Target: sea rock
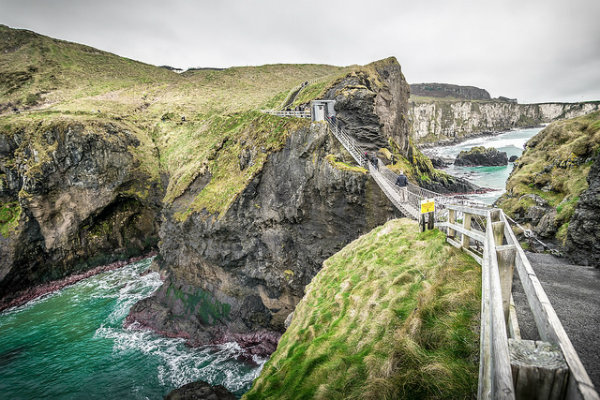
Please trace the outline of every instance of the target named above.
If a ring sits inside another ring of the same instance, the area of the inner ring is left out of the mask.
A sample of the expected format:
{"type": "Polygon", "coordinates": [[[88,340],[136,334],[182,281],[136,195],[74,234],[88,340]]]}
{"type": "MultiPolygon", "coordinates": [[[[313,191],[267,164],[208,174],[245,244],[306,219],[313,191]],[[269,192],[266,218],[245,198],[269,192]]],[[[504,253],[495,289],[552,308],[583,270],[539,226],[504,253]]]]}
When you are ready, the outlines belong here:
{"type": "Polygon", "coordinates": [[[467,151],[461,151],[455,159],[455,165],[464,166],[504,166],[508,164],[507,155],[505,152],[501,152],[494,148],[486,148],[482,146],[476,146],[467,151]]]}
{"type": "Polygon", "coordinates": [[[598,151],[587,178],[588,188],[582,194],[569,224],[567,233],[566,248],[569,257],[575,262],[581,265],[592,265],[596,267],[600,267],[600,154],[598,151]]]}
{"type": "Polygon", "coordinates": [[[518,158],[518,156],[514,155],[513,155],[507,160],[510,162],[515,162],[518,158]]]}
{"type": "Polygon", "coordinates": [[[202,381],[195,381],[187,384],[178,389],[175,389],[165,396],[164,400],[234,400],[237,398],[223,386],[219,385],[213,386],[206,382],[202,381]]]}

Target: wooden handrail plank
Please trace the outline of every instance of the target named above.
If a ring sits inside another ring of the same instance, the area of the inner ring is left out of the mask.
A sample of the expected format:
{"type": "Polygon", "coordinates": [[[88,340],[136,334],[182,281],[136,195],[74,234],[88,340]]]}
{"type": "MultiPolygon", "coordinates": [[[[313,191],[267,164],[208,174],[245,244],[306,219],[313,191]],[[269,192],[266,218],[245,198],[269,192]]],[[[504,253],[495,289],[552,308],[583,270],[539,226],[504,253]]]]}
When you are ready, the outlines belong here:
{"type": "Polygon", "coordinates": [[[463,226],[455,224],[451,224],[447,222],[443,222],[445,223],[438,223],[439,228],[440,227],[444,227],[452,229],[458,232],[476,240],[482,243],[486,242],[485,241],[485,237],[484,234],[471,230],[467,230],[463,228],[463,226]]]}
{"type": "Polygon", "coordinates": [[[501,288],[497,257],[495,249],[494,238],[492,226],[491,214],[487,216],[486,237],[486,242],[485,244],[488,249],[487,254],[489,261],[490,297],[491,323],[493,338],[494,376],[493,399],[514,399],[515,397],[508,345],[508,341],[506,325],[504,317],[502,297],[501,296],[501,288]]]}

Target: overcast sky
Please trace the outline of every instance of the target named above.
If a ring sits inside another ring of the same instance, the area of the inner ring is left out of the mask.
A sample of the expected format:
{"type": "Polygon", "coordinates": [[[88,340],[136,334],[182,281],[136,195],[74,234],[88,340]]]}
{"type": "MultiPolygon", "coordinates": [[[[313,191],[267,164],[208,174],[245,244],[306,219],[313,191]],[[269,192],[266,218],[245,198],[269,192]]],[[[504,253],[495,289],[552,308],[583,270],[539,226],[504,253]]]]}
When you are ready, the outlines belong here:
{"type": "Polygon", "coordinates": [[[338,65],[363,64],[393,55],[398,59],[408,82],[441,82],[476,86],[487,89],[493,96],[517,97],[522,102],[600,100],[600,0],[481,0],[473,1],[429,0],[297,1],[257,0],[140,0],[0,0],[0,23],[17,28],[25,28],[53,37],[85,44],[123,56],[157,65],[166,64],[181,68],[200,66],[222,67],[276,63],[322,63],[338,65]]]}

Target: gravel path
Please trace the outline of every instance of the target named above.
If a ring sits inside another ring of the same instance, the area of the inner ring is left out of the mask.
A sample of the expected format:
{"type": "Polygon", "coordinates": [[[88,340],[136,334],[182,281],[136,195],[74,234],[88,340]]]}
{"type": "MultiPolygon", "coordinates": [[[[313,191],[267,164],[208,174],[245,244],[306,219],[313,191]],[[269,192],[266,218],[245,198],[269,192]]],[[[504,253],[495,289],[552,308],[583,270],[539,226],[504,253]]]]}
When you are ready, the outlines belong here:
{"type": "MultiPolygon", "coordinates": [[[[559,258],[546,254],[527,253],[528,258],[532,265],[549,299],[597,390],[600,390],[600,270],[590,267],[570,265],[566,259],[559,258]]],[[[539,339],[532,316],[528,309],[524,293],[516,273],[513,294],[517,309],[522,338],[535,340],[539,339]]]]}

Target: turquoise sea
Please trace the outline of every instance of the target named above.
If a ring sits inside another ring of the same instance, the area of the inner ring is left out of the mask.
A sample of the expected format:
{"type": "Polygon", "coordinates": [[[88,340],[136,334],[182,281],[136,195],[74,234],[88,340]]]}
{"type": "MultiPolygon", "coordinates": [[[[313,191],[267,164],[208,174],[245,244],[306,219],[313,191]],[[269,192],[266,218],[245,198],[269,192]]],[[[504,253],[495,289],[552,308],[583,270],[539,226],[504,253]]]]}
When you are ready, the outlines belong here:
{"type": "MultiPolygon", "coordinates": [[[[470,139],[456,145],[435,148],[425,150],[425,154],[454,159],[461,150],[468,150],[476,146],[494,147],[501,151],[506,152],[509,158],[513,155],[520,156],[523,152],[525,143],[542,129],[538,127],[511,131],[493,136],[487,136],[470,139]]],[[[496,189],[495,191],[480,195],[470,196],[478,200],[491,204],[503,194],[505,190],[505,184],[515,164],[509,162],[507,166],[499,167],[458,167],[453,165],[443,170],[452,175],[462,177],[477,185],[488,188],[496,189]]]]}
{"type": "Polygon", "coordinates": [[[249,389],[254,378],[258,375],[265,360],[257,359],[255,366],[239,360],[240,350],[235,342],[218,346],[193,349],[186,346],[182,340],[163,338],[148,332],[124,329],[122,323],[132,305],[157,289],[162,283],[157,273],[145,273],[152,259],[147,259],[134,264],[89,278],[62,290],[0,314],[0,399],[160,399],[171,390],[194,380],[205,380],[212,384],[221,384],[239,396],[249,389]]]}

